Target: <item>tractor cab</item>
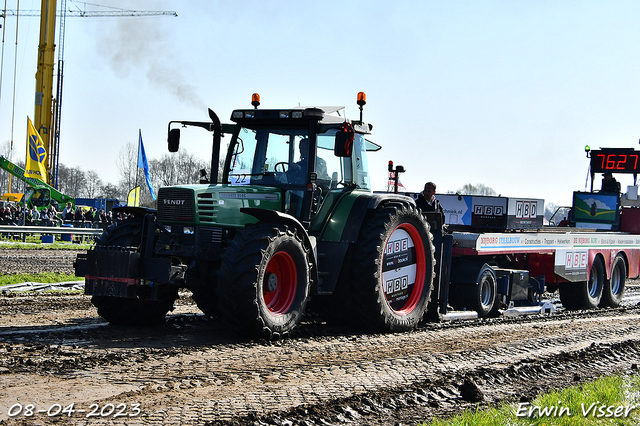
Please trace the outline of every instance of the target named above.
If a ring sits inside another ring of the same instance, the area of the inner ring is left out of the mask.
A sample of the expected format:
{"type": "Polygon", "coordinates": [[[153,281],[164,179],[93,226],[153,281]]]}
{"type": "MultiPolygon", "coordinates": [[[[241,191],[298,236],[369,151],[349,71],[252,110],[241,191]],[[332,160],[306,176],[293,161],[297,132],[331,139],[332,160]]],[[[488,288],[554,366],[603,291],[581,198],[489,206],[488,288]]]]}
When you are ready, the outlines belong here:
{"type": "Polygon", "coordinates": [[[332,205],[338,198],[336,194],[353,190],[371,191],[366,152],[381,148],[365,139],[371,127],[360,122],[352,122],[335,114],[344,107],[321,107],[268,110],[257,109],[254,94],[254,109],[234,110],[230,119],[238,124],[228,150],[221,183],[233,186],[252,186],[271,187],[282,196],[282,211],[295,217],[308,227],[328,199],[332,205]]]}
{"type": "Polygon", "coordinates": [[[47,209],[52,203],[51,197],[50,190],[46,188],[39,188],[27,187],[25,190],[25,195],[26,205],[35,207],[39,210],[47,209]]]}

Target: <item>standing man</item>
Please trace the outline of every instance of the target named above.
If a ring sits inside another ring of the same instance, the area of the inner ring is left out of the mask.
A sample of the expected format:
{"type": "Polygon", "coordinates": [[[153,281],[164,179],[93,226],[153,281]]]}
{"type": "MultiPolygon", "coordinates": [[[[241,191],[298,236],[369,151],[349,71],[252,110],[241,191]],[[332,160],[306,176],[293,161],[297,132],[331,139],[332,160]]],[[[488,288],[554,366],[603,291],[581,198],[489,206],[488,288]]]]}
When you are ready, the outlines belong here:
{"type": "Polygon", "coordinates": [[[444,214],[441,206],[438,201],[435,197],[436,189],[436,184],[432,182],[427,182],[424,187],[423,193],[421,192],[416,201],[416,205],[424,212],[438,212],[444,214]]]}
{"type": "Polygon", "coordinates": [[[608,193],[619,193],[621,189],[620,184],[617,180],[613,177],[611,172],[605,172],[603,175],[601,190],[601,192],[608,193]]]}
{"type": "Polygon", "coordinates": [[[65,208],[63,209],[62,216],[62,220],[65,221],[72,221],[73,219],[73,213],[74,215],[73,208],[71,202],[67,202],[65,208]]]}

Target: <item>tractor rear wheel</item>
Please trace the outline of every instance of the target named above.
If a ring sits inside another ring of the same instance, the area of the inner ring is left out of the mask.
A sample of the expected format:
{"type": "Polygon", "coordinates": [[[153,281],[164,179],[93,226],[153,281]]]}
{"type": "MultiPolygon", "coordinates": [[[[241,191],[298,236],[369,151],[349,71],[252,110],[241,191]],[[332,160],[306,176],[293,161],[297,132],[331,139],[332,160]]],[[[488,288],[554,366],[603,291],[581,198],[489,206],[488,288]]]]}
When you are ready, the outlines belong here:
{"type": "Polygon", "coordinates": [[[300,323],[308,300],[310,284],[310,262],[311,250],[296,230],[282,224],[273,224],[259,223],[239,230],[231,241],[222,257],[218,286],[218,311],[222,322],[246,337],[263,337],[269,339],[277,339],[287,335],[300,323]]]}
{"type": "MultiPolygon", "coordinates": [[[[97,307],[99,315],[113,325],[145,326],[162,324],[165,320],[166,313],[173,309],[173,304],[178,296],[178,287],[166,285],[159,285],[154,289],[147,286],[138,286],[136,298],[129,298],[109,296],[92,296],[91,302],[97,307]]],[[[96,250],[112,249],[137,248],[141,245],[143,222],[143,217],[132,217],[109,226],[96,241],[96,250]]]]}
{"type": "Polygon", "coordinates": [[[358,320],[363,326],[374,331],[403,331],[415,328],[425,313],[433,285],[434,267],[434,248],[428,223],[420,213],[411,203],[388,202],[369,214],[361,228],[357,242],[353,252],[351,301],[358,320]]]}

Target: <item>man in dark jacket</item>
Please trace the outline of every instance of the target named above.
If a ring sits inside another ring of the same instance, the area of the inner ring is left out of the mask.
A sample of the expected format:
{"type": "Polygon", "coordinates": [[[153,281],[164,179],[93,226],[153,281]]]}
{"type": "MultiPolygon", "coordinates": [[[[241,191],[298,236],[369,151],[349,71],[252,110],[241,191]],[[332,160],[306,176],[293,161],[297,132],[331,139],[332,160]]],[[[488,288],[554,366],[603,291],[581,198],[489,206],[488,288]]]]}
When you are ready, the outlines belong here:
{"type": "Polygon", "coordinates": [[[601,192],[606,193],[619,193],[621,188],[619,182],[613,177],[611,172],[607,172],[603,174],[601,192]]]}
{"type": "Polygon", "coordinates": [[[423,192],[421,192],[416,201],[416,205],[424,212],[438,212],[443,213],[443,210],[437,199],[435,198],[436,188],[436,184],[432,182],[427,182],[424,187],[423,192]]]}

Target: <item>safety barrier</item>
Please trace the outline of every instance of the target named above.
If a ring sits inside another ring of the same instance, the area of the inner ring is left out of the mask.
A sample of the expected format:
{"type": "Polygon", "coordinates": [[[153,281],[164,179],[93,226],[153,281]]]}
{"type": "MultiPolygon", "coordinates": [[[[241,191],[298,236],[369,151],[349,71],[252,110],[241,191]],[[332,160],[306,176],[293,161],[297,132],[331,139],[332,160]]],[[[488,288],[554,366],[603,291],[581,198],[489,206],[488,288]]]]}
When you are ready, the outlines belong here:
{"type": "Polygon", "coordinates": [[[52,241],[44,241],[46,240],[45,236],[61,235],[69,237],[63,240],[71,241],[71,236],[80,236],[84,242],[84,237],[96,237],[102,234],[104,231],[103,229],[85,228],[77,228],[69,226],[54,227],[42,226],[24,226],[0,225],[0,234],[19,235],[24,242],[26,235],[39,235],[43,236],[43,242],[54,242],[52,241]]]}

